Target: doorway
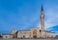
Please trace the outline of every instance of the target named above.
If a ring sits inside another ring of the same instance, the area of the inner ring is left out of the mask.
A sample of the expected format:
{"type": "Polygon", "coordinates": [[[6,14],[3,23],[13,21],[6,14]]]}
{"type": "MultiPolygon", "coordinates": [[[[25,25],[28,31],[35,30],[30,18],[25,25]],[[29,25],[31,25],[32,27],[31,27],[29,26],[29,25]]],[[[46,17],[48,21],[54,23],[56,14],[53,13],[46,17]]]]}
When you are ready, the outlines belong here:
{"type": "Polygon", "coordinates": [[[34,34],[33,38],[37,38],[36,34],[35,36],[34,34]]]}
{"type": "Polygon", "coordinates": [[[23,38],[25,38],[25,35],[23,35],[23,38]]]}

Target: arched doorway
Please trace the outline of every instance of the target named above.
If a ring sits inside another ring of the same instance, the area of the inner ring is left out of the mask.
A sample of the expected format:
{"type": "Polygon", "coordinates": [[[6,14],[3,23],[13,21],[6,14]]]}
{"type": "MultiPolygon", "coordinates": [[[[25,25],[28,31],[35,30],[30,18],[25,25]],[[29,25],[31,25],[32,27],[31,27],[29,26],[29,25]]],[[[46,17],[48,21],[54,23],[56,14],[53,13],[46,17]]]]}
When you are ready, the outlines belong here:
{"type": "Polygon", "coordinates": [[[37,38],[37,30],[35,30],[37,29],[33,30],[33,38],[37,38]]]}
{"type": "Polygon", "coordinates": [[[35,36],[34,34],[33,38],[37,38],[36,34],[35,36]]]}

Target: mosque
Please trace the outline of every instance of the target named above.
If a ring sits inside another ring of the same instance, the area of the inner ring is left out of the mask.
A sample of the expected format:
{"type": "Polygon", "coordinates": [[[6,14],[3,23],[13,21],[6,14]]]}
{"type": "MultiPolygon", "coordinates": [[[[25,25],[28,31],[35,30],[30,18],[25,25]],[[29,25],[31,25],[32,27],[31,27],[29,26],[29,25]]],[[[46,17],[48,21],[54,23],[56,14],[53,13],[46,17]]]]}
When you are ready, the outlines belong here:
{"type": "Polygon", "coordinates": [[[17,30],[19,31],[13,30],[10,34],[6,35],[3,35],[3,38],[54,38],[56,36],[54,32],[49,32],[44,29],[45,28],[44,21],[45,16],[43,6],[41,6],[41,9],[40,20],[41,25],[39,29],[37,26],[37,28],[33,28],[29,30],[17,30]]]}

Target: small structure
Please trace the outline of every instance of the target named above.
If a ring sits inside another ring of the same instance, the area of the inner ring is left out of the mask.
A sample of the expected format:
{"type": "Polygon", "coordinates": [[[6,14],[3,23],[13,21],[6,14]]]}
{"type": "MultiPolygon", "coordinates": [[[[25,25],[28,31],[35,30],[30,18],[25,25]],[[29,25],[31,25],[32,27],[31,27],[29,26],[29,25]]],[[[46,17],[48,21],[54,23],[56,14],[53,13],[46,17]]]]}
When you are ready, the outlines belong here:
{"type": "Polygon", "coordinates": [[[3,39],[13,38],[13,36],[9,34],[5,34],[3,35],[2,36],[3,39]]]}
{"type": "Polygon", "coordinates": [[[4,34],[3,33],[2,38],[7,38],[5,39],[12,38],[16,38],[16,31],[17,30],[13,29],[10,34],[4,34]]]}

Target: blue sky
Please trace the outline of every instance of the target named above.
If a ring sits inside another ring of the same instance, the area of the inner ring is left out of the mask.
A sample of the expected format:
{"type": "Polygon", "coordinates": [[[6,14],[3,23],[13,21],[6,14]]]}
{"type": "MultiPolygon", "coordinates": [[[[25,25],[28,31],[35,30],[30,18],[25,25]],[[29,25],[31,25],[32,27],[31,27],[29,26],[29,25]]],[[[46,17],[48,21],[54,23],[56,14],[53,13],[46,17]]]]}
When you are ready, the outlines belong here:
{"type": "Polygon", "coordinates": [[[9,32],[13,29],[20,30],[26,30],[36,27],[40,27],[40,16],[41,4],[43,4],[45,17],[45,29],[52,27],[56,25],[58,25],[58,0],[0,0],[0,32],[4,33],[8,33],[9,32]]]}

